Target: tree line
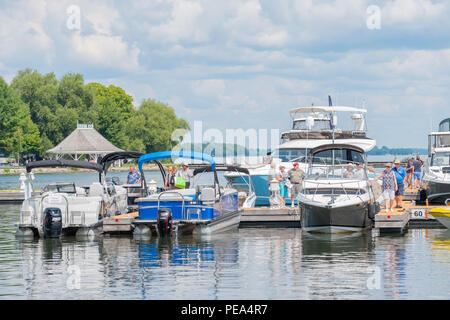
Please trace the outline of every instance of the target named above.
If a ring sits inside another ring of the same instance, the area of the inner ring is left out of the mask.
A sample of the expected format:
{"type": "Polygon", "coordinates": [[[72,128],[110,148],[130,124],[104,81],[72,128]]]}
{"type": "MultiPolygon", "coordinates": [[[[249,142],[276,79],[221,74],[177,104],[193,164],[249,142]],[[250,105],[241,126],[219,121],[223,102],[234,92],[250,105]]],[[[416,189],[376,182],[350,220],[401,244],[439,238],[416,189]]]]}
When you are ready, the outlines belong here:
{"type": "Polygon", "coordinates": [[[9,85],[0,76],[0,152],[16,157],[20,154],[36,154],[43,157],[46,151],[58,144],[74,130],[78,123],[92,123],[97,131],[117,147],[125,150],[147,152],[151,152],[172,149],[171,133],[176,129],[190,129],[187,121],[176,116],[174,109],[166,104],[150,98],[143,100],[136,109],[133,104],[133,98],[121,88],[113,85],[105,86],[98,83],[85,83],[82,74],[67,73],[59,81],[53,73],[42,74],[34,70],[27,69],[19,71],[9,85]]]}

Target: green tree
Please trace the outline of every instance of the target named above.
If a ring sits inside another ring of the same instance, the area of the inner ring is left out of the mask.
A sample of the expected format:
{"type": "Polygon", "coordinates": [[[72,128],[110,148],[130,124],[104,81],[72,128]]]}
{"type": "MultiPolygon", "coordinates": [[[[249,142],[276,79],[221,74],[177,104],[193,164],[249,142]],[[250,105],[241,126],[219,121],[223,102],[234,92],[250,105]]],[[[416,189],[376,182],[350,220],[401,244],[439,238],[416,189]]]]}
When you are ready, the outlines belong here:
{"type": "Polygon", "coordinates": [[[147,99],[142,102],[138,111],[129,119],[127,129],[130,140],[129,150],[133,150],[137,149],[135,144],[139,142],[143,144],[146,152],[153,152],[165,150],[169,150],[172,148],[171,141],[172,133],[177,129],[189,129],[189,125],[185,120],[177,118],[175,114],[174,109],[166,104],[151,99],[147,99]]]}
{"type": "Polygon", "coordinates": [[[93,118],[96,118],[95,127],[104,137],[119,148],[127,148],[129,144],[129,138],[127,135],[127,130],[128,120],[135,112],[132,102],[133,100],[131,96],[127,94],[122,88],[111,85],[107,87],[97,83],[90,83],[88,86],[93,89],[94,95],[94,101],[92,110],[93,118]]]}
{"type": "Polygon", "coordinates": [[[22,102],[20,98],[7,84],[0,76],[0,147],[7,151],[16,155],[17,156],[22,153],[32,153],[39,152],[42,146],[42,142],[39,133],[38,127],[31,121],[28,105],[22,102]]]}

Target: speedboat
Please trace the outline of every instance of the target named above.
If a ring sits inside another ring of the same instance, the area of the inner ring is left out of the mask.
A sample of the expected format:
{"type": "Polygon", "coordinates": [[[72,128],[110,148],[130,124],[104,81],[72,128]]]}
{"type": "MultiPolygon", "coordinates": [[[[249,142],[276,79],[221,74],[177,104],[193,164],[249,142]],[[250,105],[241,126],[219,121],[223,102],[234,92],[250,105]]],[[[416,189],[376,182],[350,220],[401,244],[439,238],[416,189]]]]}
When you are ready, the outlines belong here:
{"type": "Polygon", "coordinates": [[[361,231],[372,227],[375,214],[380,210],[367,175],[367,158],[363,149],[353,145],[335,144],[329,144],[312,149],[307,174],[302,184],[302,191],[298,197],[301,215],[301,227],[308,232],[335,233],[361,231]]]}
{"type": "MultiPolygon", "coordinates": [[[[161,236],[166,236],[177,233],[182,234],[209,234],[223,231],[238,227],[242,210],[242,207],[253,207],[256,198],[252,187],[250,186],[241,207],[239,205],[239,195],[237,190],[228,186],[220,186],[217,171],[235,171],[241,174],[249,174],[248,170],[237,167],[227,166],[218,167],[212,157],[203,153],[175,151],[164,151],[144,155],[138,159],[138,165],[146,183],[145,176],[142,169],[144,163],[153,162],[163,159],[187,158],[206,161],[210,164],[193,170],[193,182],[189,189],[181,189],[167,190],[158,187],[157,192],[150,193],[145,197],[135,199],[138,204],[139,216],[132,222],[135,226],[134,236],[157,234],[161,236]]],[[[163,181],[166,181],[166,173],[160,166],[163,181]]]]}
{"type": "Polygon", "coordinates": [[[423,189],[426,193],[426,197],[430,203],[443,204],[450,204],[450,118],[441,121],[438,132],[432,132],[429,134],[428,163],[424,171],[424,175],[422,181],[423,189]]]}
{"type": "Polygon", "coordinates": [[[126,190],[108,183],[104,178],[102,165],[95,163],[71,160],[43,160],[31,162],[26,165],[26,175],[20,177],[25,186],[25,199],[21,206],[19,227],[16,236],[36,236],[48,238],[59,237],[63,235],[89,235],[95,233],[98,226],[103,217],[127,212],[126,190]],[[87,169],[99,172],[99,181],[83,187],[77,186],[74,182],[52,183],[44,187],[40,194],[34,196],[33,183],[34,176],[31,170],[46,167],[65,167],[87,169]]]}
{"type": "MultiPolygon", "coordinates": [[[[293,168],[293,163],[297,162],[302,170],[306,173],[308,166],[307,158],[311,150],[319,146],[333,143],[353,145],[362,149],[367,152],[374,148],[376,141],[366,136],[366,127],[365,114],[368,110],[358,108],[343,106],[332,106],[331,97],[329,100],[329,106],[316,106],[296,108],[291,110],[290,113],[293,119],[292,129],[282,133],[281,138],[282,142],[274,151],[271,155],[271,159],[267,158],[266,163],[262,163],[255,165],[246,165],[254,182],[257,199],[256,205],[268,205],[269,201],[268,176],[271,169],[270,162],[274,162],[278,165],[284,165],[287,171],[293,168]],[[337,127],[337,113],[345,113],[351,113],[351,121],[353,121],[353,128],[346,130],[337,127]]],[[[229,173],[225,175],[227,180],[234,185],[243,183],[242,177],[234,173],[229,173]]],[[[286,204],[290,203],[290,199],[287,199],[286,204]]]]}

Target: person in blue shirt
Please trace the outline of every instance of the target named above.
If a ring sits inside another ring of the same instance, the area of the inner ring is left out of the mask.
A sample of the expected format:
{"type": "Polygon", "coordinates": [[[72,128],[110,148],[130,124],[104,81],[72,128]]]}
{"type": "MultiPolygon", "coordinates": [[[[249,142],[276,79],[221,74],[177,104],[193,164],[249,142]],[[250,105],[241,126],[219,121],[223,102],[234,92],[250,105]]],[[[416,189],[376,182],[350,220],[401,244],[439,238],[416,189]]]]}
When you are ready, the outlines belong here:
{"type": "Polygon", "coordinates": [[[395,159],[394,164],[394,168],[391,170],[394,172],[396,179],[398,188],[397,189],[395,193],[396,207],[397,208],[402,208],[402,199],[404,192],[404,180],[407,174],[405,168],[400,165],[400,161],[395,159]]]}
{"type": "Polygon", "coordinates": [[[130,172],[128,173],[127,180],[127,184],[138,184],[140,183],[142,179],[141,174],[134,168],[136,167],[130,167],[130,172]]]}

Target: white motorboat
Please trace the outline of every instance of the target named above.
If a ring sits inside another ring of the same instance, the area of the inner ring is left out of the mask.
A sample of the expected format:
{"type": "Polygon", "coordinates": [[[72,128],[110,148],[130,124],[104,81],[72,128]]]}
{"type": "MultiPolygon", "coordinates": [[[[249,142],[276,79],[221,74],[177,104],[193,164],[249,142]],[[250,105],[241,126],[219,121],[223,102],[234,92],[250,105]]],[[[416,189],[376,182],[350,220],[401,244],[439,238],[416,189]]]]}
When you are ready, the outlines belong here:
{"type": "Polygon", "coordinates": [[[111,183],[106,183],[101,165],[82,161],[68,160],[42,160],[28,163],[26,167],[27,175],[20,177],[25,186],[25,199],[21,206],[19,228],[16,235],[20,236],[59,237],[63,235],[87,235],[95,233],[103,217],[127,212],[127,205],[126,190],[111,183]],[[74,182],[68,183],[52,183],[48,185],[37,195],[33,195],[33,182],[34,176],[31,170],[45,167],[66,167],[87,169],[96,171],[99,175],[99,181],[83,187],[77,186],[74,182]]]}
{"type": "MultiPolygon", "coordinates": [[[[281,136],[282,142],[274,151],[271,155],[271,159],[265,163],[254,165],[242,165],[249,170],[254,184],[257,197],[256,205],[269,205],[269,192],[267,179],[270,169],[270,162],[273,161],[279,165],[284,165],[287,171],[293,167],[293,163],[298,162],[301,169],[306,173],[308,166],[307,158],[311,150],[319,146],[334,143],[352,145],[362,149],[366,153],[375,147],[376,141],[366,136],[366,124],[365,115],[368,110],[364,109],[344,106],[331,106],[331,99],[330,106],[316,106],[296,108],[291,110],[290,113],[293,119],[292,129],[286,132],[283,132],[281,136]],[[353,128],[346,130],[337,127],[337,113],[351,113],[351,120],[353,123],[353,128]]],[[[233,186],[237,186],[243,183],[243,178],[235,173],[229,173],[224,176],[233,186]]],[[[287,203],[290,203],[290,199],[287,199],[287,203]]]]}
{"type": "Polygon", "coordinates": [[[380,210],[367,175],[367,159],[363,149],[352,145],[336,144],[329,144],[312,149],[308,169],[307,175],[302,184],[302,191],[298,197],[301,213],[301,225],[304,230],[310,232],[333,233],[361,231],[372,227],[375,214],[380,210]]]}
{"type": "Polygon", "coordinates": [[[426,197],[430,203],[445,204],[450,204],[450,118],[441,121],[438,132],[431,132],[429,135],[428,160],[428,164],[425,168],[422,182],[426,197]]]}

